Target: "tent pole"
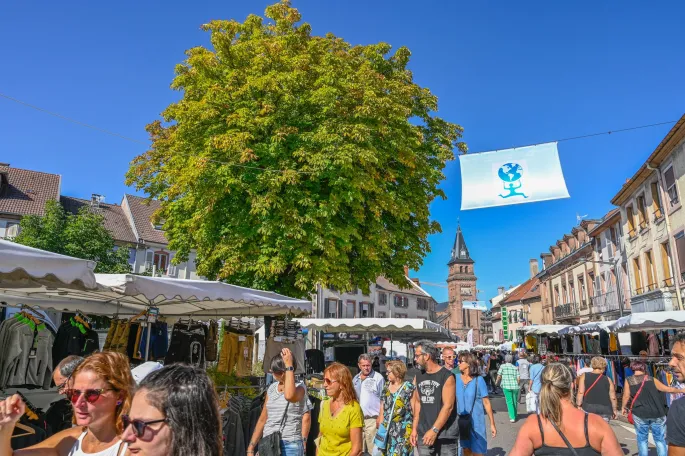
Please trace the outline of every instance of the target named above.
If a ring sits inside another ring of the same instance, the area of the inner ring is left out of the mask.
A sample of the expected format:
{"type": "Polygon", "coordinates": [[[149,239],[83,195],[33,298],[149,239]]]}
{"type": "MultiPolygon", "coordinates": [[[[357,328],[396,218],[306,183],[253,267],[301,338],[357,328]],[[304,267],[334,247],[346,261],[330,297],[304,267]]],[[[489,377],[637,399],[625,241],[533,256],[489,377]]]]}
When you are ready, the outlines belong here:
{"type": "Polygon", "coordinates": [[[390,336],[391,336],[390,339],[391,339],[390,342],[391,342],[390,349],[390,354],[392,358],[393,354],[392,356],[393,350],[393,335],[391,331],[390,336]]]}
{"type": "Polygon", "coordinates": [[[147,314],[146,317],[146,326],[147,324],[146,330],[147,328],[146,343],[145,362],[149,361],[150,343],[152,326],[149,320],[149,316],[147,314]]]}
{"type": "Polygon", "coordinates": [[[368,332],[365,332],[366,344],[366,352],[368,355],[369,351],[369,339],[368,332]]]}

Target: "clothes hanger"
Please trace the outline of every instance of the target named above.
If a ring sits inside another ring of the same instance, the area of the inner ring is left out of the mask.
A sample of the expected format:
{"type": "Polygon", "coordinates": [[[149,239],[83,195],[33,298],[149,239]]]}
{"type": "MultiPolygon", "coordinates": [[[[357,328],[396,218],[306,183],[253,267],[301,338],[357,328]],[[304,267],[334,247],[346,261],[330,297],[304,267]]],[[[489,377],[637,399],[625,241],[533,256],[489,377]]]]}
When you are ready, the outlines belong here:
{"type": "Polygon", "coordinates": [[[24,425],[24,424],[17,422],[15,425],[16,428],[25,431],[25,432],[20,434],[12,435],[11,438],[15,438],[22,437],[30,435],[33,435],[37,432],[32,427],[24,425]]]}

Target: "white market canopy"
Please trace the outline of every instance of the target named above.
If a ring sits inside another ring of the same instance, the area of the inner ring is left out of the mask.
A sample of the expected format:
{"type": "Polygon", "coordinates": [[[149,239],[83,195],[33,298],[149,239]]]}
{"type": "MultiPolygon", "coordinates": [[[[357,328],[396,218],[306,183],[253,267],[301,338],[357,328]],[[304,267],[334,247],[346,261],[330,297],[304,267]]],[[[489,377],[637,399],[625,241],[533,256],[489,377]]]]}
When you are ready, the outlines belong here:
{"type": "Polygon", "coordinates": [[[579,325],[573,326],[569,326],[563,329],[559,330],[558,335],[590,334],[601,331],[611,332],[610,326],[615,323],[615,319],[614,321],[602,321],[590,322],[579,325]]]}
{"type": "Polygon", "coordinates": [[[538,335],[551,334],[555,335],[560,333],[558,332],[568,327],[568,325],[532,325],[534,326],[529,326],[523,329],[524,333],[528,335],[538,335]]]}
{"type": "Polygon", "coordinates": [[[433,322],[418,318],[327,318],[323,319],[297,319],[302,327],[331,333],[372,333],[377,336],[392,336],[393,340],[410,342],[425,339],[436,341],[454,340],[452,334],[445,328],[433,322]]]}
{"type": "Polygon", "coordinates": [[[622,332],[645,331],[668,329],[685,329],[685,311],[662,311],[660,312],[653,312],[635,313],[618,319],[609,326],[609,330],[613,332],[622,332]]]}
{"type": "Polygon", "coordinates": [[[0,287],[9,287],[34,288],[47,287],[58,288],[62,287],[71,288],[82,288],[93,289],[97,287],[94,272],[96,262],[71,257],[41,250],[4,240],[0,240],[0,287]]]}

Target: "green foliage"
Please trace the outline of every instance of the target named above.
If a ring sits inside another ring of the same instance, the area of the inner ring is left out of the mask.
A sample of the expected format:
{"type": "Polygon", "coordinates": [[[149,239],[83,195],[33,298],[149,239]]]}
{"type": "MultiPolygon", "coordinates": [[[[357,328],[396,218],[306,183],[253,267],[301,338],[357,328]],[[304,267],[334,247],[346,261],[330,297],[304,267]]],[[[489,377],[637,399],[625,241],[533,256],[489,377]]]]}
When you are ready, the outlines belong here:
{"type": "Polygon", "coordinates": [[[62,205],[55,201],[47,201],[44,216],[25,216],[20,223],[20,234],[13,240],[21,244],[69,256],[97,261],[96,273],[130,273],[128,246],[114,250],[114,240],[104,226],[103,216],[84,207],[77,215],[66,213],[62,205]]]}
{"type": "Polygon", "coordinates": [[[300,23],[300,13],[286,0],[266,8],[266,19],[252,14],[242,23],[232,20],[214,20],[202,28],[210,33],[213,50],[198,46],[187,51],[187,60],[177,66],[172,88],[183,92],[182,99],[163,110],[163,120],[147,125],[153,147],[132,162],[126,181],[161,201],[158,217],[165,220],[165,230],[177,262],[186,260],[191,249],[197,249],[198,274],[212,278],[221,278],[237,284],[301,296],[313,291],[317,282],[340,289],[363,288],[383,274],[396,283],[403,283],[403,265],[418,269],[429,249],[428,236],[441,230],[437,222],[430,220],[429,205],[437,197],[446,197],[439,187],[445,162],[453,158],[454,147],[465,153],[461,127],[435,116],[437,98],[427,89],[416,84],[408,67],[410,51],[402,46],[392,53],[389,43],[354,46],[333,35],[312,36],[309,24],[300,23]]]}

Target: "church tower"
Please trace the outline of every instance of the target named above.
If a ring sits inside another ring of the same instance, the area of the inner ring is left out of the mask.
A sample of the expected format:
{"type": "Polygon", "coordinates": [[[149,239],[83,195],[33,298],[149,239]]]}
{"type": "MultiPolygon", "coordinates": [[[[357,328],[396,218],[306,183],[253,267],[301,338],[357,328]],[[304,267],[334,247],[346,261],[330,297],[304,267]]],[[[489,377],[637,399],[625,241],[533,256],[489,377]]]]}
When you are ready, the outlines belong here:
{"type": "Polygon", "coordinates": [[[463,309],[463,301],[476,301],[477,285],[477,278],[474,271],[475,262],[470,255],[459,224],[458,226],[450,261],[448,262],[449,274],[447,279],[449,300],[447,310],[450,330],[459,337],[460,341],[466,342],[468,330],[473,329],[473,336],[474,345],[481,343],[480,332],[480,326],[482,315],[482,311],[463,309]]]}

